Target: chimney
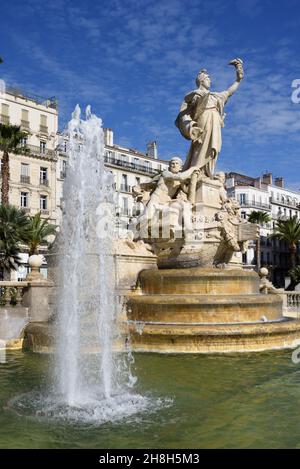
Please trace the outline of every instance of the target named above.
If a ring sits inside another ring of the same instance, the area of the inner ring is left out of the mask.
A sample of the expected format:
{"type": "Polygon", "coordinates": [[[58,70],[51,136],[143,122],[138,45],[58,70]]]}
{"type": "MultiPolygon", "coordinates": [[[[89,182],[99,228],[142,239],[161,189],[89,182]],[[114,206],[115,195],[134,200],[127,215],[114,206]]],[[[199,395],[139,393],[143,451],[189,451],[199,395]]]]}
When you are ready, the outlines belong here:
{"type": "Polygon", "coordinates": [[[255,179],[254,183],[254,187],[261,189],[261,182],[262,182],[260,177],[259,177],[255,179]]]}
{"type": "Polygon", "coordinates": [[[267,185],[271,185],[273,184],[273,180],[272,173],[266,173],[262,175],[262,183],[267,185]]]}
{"type": "Polygon", "coordinates": [[[275,180],[275,186],[283,188],[284,186],[284,182],[283,177],[276,177],[275,180]]]}
{"type": "Polygon", "coordinates": [[[112,146],[113,146],[113,130],[108,128],[105,128],[104,131],[104,141],[105,145],[112,146]]]}
{"type": "Polygon", "coordinates": [[[150,157],[156,159],[158,159],[157,144],[157,142],[155,141],[151,141],[147,143],[147,149],[146,154],[150,157]]]}

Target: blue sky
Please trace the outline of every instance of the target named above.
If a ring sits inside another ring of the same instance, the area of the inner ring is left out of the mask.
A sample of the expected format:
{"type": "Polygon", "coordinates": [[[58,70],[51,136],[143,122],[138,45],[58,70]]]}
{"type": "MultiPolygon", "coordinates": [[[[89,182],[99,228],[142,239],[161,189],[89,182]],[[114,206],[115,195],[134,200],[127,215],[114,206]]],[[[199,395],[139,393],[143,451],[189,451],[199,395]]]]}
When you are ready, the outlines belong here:
{"type": "Polygon", "coordinates": [[[235,76],[233,68],[226,64],[236,56],[243,58],[245,65],[245,78],[238,91],[229,101],[225,110],[227,114],[223,134],[223,146],[218,165],[219,170],[235,170],[255,176],[267,170],[284,177],[288,186],[296,190],[300,188],[300,105],[291,102],[292,80],[300,78],[299,44],[300,14],[299,0],[274,1],[270,0],[158,0],[122,0],[98,1],[40,0],[12,1],[1,0],[0,54],[5,62],[0,67],[0,75],[7,83],[44,96],[57,96],[60,108],[60,127],[64,126],[77,102],[83,107],[91,103],[93,111],[103,119],[104,126],[114,128],[116,143],[144,151],[147,141],[154,139],[158,141],[159,157],[168,159],[175,154],[185,157],[190,142],[183,139],[174,124],[183,96],[195,87],[194,79],[199,69],[206,67],[212,78],[212,89],[221,91],[231,84],[235,76]]]}

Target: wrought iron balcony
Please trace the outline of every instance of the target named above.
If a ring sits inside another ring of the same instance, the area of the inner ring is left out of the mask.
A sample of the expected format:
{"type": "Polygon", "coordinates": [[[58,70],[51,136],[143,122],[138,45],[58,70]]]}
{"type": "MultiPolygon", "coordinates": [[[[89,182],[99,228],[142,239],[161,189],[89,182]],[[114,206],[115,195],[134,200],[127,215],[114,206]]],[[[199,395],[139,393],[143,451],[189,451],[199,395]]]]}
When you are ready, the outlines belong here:
{"type": "Polygon", "coordinates": [[[121,192],[124,192],[131,193],[131,186],[130,186],[126,184],[121,184],[120,188],[121,192]]]}
{"type": "Polygon", "coordinates": [[[270,197],[270,202],[276,204],[276,205],[280,205],[288,207],[293,208],[296,210],[298,210],[300,209],[300,205],[298,201],[299,200],[286,199],[282,200],[282,199],[279,200],[274,197],[270,197]]]}
{"type": "Polygon", "coordinates": [[[144,165],[134,163],[115,158],[109,156],[105,156],[105,163],[108,165],[116,167],[126,168],[127,170],[136,172],[145,173],[149,175],[154,175],[158,173],[158,169],[153,169],[144,165]]]}
{"type": "Polygon", "coordinates": [[[20,181],[21,183],[30,184],[30,176],[25,175],[21,175],[20,177],[20,181]]]}
{"type": "Polygon", "coordinates": [[[40,211],[42,215],[49,215],[50,211],[47,209],[41,209],[40,211]]]}
{"type": "Polygon", "coordinates": [[[30,125],[29,121],[25,120],[21,120],[21,130],[28,130],[30,129],[30,125]]]}
{"type": "Polygon", "coordinates": [[[265,210],[271,210],[271,208],[270,204],[267,204],[256,201],[245,199],[246,200],[241,201],[240,199],[240,203],[241,207],[250,207],[257,208],[265,210]]]}
{"type": "Polygon", "coordinates": [[[48,127],[43,125],[40,125],[40,133],[48,135],[48,127]]]}
{"type": "Polygon", "coordinates": [[[48,157],[46,158],[56,159],[56,155],[55,150],[53,150],[32,145],[26,145],[26,149],[28,150],[30,154],[34,155],[48,157]]]}
{"type": "Polygon", "coordinates": [[[0,116],[0,120],[2,124],[10,125],[8,124],[10,124],[10,120],[9,116],[1,114],[0,116]]]}
{"type": "Polygon", "coordinates": [[[45,186],[49,187],[47,186],[49,186],[49,181],[48,179],[40,178],[40,185],[45,186]]]}

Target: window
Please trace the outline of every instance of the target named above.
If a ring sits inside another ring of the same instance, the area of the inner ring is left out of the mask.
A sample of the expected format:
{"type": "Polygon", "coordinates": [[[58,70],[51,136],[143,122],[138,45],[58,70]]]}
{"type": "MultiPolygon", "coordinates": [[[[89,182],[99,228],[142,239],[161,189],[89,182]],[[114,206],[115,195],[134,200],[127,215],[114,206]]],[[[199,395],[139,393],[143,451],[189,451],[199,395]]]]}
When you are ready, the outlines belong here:
{"type": "Polygon", "coordinates": [[[134,160],[134,165],[139,165],[139,159],[135,157],[134,160]]]}
{"type": "Polygon", "coordinates": [[[241,205],[245,205],[246,203],[246,195],[245,193],[241,193],[240,195],[239,193],[239,201],[241,205]]]}
{"type": "Polygon", "coordinates": [[[241,217],[242,219],[246,219],[246,212],[245,211],[241,211],[241,217]]]}
{"type": "Polygon", "coordinates": [[[47,196],[45,195],[41,195],[40,198],[40,210],[47,210],[48,203],[47,202],[47,196]]]}
{"type": "Polygon", "coordinates": [[[242,260],[243,264],[247,264],[247,253],[242,253],[242,260]]]}
{"type": "Polygon", "coordinates": [[[122,211],[123,215],[128,215],[128,198],[124,197],[122,199],[122,211]]]}
{"type": "Polygon", "coordinates": [[[67,164],[65,160],[61,160],[61,172],[60,176],[62,179],[66,177],[66,166],[67,164]]]}
{"type": "Polygon", "coordinates": [[[141,184],[140,183],[140,177],[137,177],[135,178],[136,184],[137,185],[141,184]]]}
{"type": "Polygon", "coordinates": [[[47,116],[45,115],[40,115],[40,132],[44,133],[48,133],[47,120],[47,116]]]}
{"type": "Polygon", "coordinates": [[[30,183],[29,170],[29,164],[21,163],[21,173],[20,182],[26,183],[30,183]]]}
{"type": "Polygon", "coordinates": [[[20,142],[22,147],[26,147],[27,145],[28,140],[27,137],[23,137],[21,140],[21,142],[20,142]]]}
{"type": "Polygon", "coordinates": [[[41,154],[45,154],[46,152],[46,142],[42,141],[40,141],[40,152],[41,154]]]}
{"type": "Polygon", "coordinates": [[[10,123],[9,118],[9,105],[2,103],[1,106],[1,122],[4,124],[8,124],[10,123]]]}
{"type": "Polygon", "coordinates": [[[22,109],[21,112],[21,126],[27,129],[29,128],[29,114],[28,110],[22,109]]]}
{"type": "Polygon", "coordinates": [[[48,184],[48,168],[46,167],[40,167],[40,183],[46,185],[48,184]]]}
{"type": "Polygon", "coordinates": [[[29,200],[28,197],[28,193],[26,192],[21,192],[20,205],[23,208],[27,208],[29,204],[28,205],[29,200]]]}

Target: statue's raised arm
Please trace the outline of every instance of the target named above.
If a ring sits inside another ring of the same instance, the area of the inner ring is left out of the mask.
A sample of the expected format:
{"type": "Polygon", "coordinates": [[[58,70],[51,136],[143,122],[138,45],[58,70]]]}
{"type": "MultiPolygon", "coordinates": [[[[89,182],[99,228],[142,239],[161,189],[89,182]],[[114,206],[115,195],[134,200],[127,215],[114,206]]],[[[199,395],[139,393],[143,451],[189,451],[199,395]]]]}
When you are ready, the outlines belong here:
{"type": "Polygon", "coordinates": [[[224,125],[224,107],[228,99],[237,89],[244,76],[243,63],[241,59],[237,58],[230,62],[230,65],[234,65],[236,69],[236,80],[228,89],[222,92],[210,92],[211,81],[207,70],[203,69],[198,73],[196,80],[197,89],[187,94],[181,106],[180,111],[176,119],[175,124],[186,139],[192,140],[191,146],[185,162],[184,169],[185,170],[191,167],[195,167],[201,170],[202,174],[208,177],[213,177],[215,167],[218,155],[220,152],[222,143],[221,134],[221,129],[224,125]]]}

